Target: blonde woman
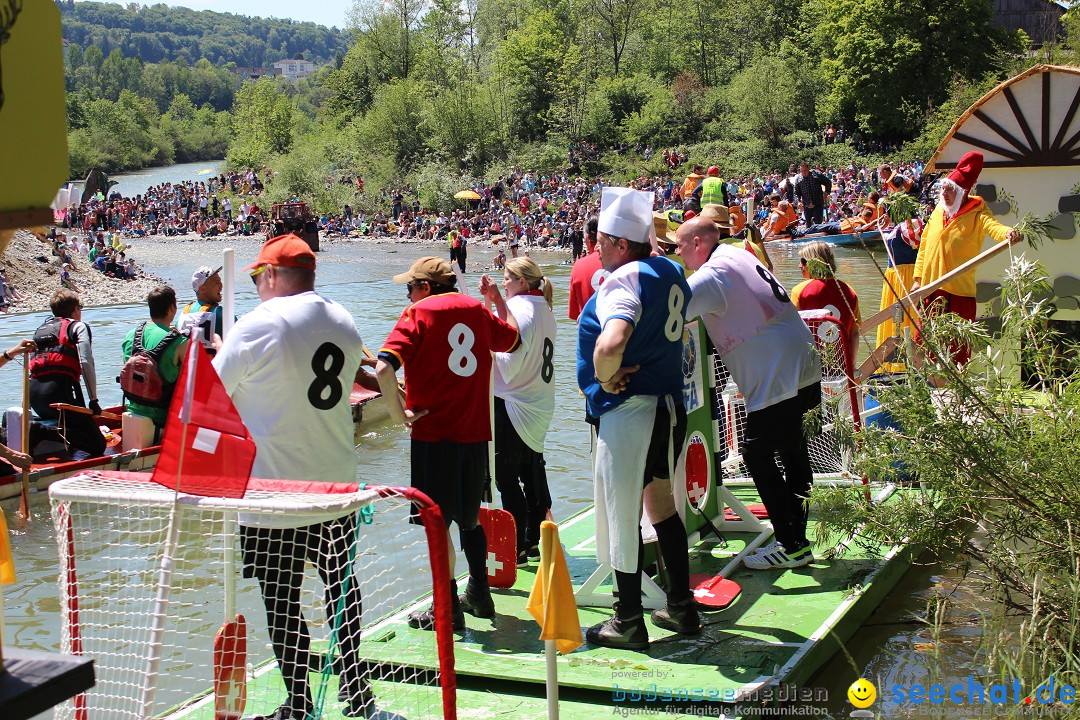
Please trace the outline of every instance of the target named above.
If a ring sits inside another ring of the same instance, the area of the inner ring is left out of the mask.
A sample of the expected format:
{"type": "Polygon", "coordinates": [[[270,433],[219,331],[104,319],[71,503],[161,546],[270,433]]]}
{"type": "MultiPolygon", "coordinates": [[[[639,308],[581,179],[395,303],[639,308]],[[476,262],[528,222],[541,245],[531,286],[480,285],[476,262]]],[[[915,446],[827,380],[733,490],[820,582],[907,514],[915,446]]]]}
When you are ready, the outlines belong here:
{"type": "MultiPolygon", "coordinates": [[[[523,257],[506,260],[502,284],[505,291],[507,308],[517,321],[522,347],[515,353],[496,353],[495,393],[495,477],[504,508],[514,516],[517,528],[518,565],[523,566],[532,558],[539,558],[540,525],[551,506],[543,455],[546,435],[554,412],[554,363],[556,322],[552,309],[552,285],[534,260],[523,257]]],[[[498,293],[497,285],[489,280],[481,285],[483,294],[498,293]]]]}
{"type": "Polygon", "coordinates": [[[859,312],[857,294],[850,285],[835,278],[837,266],[831,246],[821,241],[812,241],[799,250],[801,271],[805,280],[794,288],[790,298],[798,310],[826,309],[843,324],[849,338],[849,348],[854,349],[861,318],[859,312]]]}

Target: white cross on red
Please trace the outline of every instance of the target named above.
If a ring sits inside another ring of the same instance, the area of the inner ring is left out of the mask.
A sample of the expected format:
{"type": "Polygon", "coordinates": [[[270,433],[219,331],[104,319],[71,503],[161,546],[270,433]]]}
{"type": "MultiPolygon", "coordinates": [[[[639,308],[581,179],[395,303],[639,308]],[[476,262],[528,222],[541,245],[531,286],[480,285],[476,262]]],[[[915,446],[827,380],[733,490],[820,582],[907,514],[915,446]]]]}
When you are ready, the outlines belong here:
{"type": "Polygon", "coordinates": [[[700,505],[700,501],[705,497],[706,491],[706,487],[702,484],[692,480],[687,490],[687,492],[689,497],[695,505],[700,505]]]}
{"type": "Polygon", "coordinates": [[[694,594],[695,598],[715,598],[716,594],[712,592],[706,587],[700,587],[694,590],[694,594]]]}
{"type": "Polygon", "coordinates": [[[504,564],[498,560],[495,552],[488,551],[487,570],[489,576],[493,576],[504,568],[504,564]]]}

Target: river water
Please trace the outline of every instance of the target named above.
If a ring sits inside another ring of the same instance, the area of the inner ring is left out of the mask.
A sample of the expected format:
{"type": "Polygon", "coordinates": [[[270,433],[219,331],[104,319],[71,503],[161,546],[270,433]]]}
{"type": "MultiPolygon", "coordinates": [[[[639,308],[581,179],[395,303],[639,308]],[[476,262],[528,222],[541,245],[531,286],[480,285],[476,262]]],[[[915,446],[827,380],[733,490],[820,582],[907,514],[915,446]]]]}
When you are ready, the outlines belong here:
{"type": "MultiPolygon", "coordinates": [[[[917,643],[923,642],[920,625],[913,621],[944,580],[925,569],[913,570],[848,647],[854,664],[841,655],[824,670],[816,684],[829,689],[831,709],[845,713],[847,685],[864,673],[887,683],[910,682],[926,673],[917,643]]],[[[325,241],[318,259],[318,291],[343,304],[353,315],[366,344],[374,350],[383,341],[407,302],[404,289],[389,279],[424,254],[442,254],[443,247],[402,244],[325,241]]],[[[589,434],[582,418],[582,405],[574,380],[576,325],[565,316],[570,268],[565,253],[539,252],[536,258],[554,284],[559,331],[555,361],[556,409],[547,444],[548,474],[557,520],[571,516],[592,502],[589,434]]],[[[33,505],[33,521],[27,534],[14,534],[12,545],[20,582],[5,589],[5,642],[20,648],[55,650],[59,642],[59,603],[56,590],[57,556],[46,499],[40,495],[33,505]]],[[[190,275],[195,267],[206,264],[218,265],[225,246],[236,249],[237,269],[255,259],[260,242],[252,238],[227,241],[176,242],[134,241],[133,256],[148,270],[162,277],[175,288],[182,303],[191,298],[190,275]]],[[[145,317],[144,304],[87,308],[83,317],[93,328],[101,405],[117,404],[122,397],[115,379],[121,364],[120,346],[124,334],[145,317]]],[[[371,482],[401,481],[408,459],[408,435],[402,428],[382,426],[366,438],[359,450],[359,478],[371,482]]],[[[838,275],[857,289],[865,315],[877,308],[882,280],[867,251],[837,247],[838,275]]],[[[0,347],[9,348],[17,339],[30,336],[46,317],[45,313],[5,316],[0,323],[0,347]]],[[[797,245],[770,245],[778,279],[789,289],[800,280],[797,245]]],[[[19,372],[0,373],[0,408],[19,404],[21,395],[19,372]]],[[[237,272],[237,315],[248,311],[259,302],[248,279],[237,272]]],[[[472,247],[467,282],[475,294],[479,267],[489,265],[493,252],[472,247]]],[[[175,167],[167,174],[148,172],[140,190],[159,181],[183,179],[175,167]]],[[[213,163],[194,163],[183,168],[188,178],[195,179],[213,163]]],[[[878,244],[874,250],[876,262],[884,266],[884,250],[878,244]]],[[[13,509],[8,508],[8,525],[14,527],[13,509]]]]}

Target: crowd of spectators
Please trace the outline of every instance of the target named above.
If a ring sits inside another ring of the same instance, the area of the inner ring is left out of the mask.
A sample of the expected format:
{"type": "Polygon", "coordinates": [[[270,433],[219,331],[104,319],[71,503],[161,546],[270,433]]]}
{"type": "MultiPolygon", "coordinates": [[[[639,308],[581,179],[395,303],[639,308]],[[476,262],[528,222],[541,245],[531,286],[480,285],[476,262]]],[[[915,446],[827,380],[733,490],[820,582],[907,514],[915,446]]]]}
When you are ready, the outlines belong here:
{"type": "Polygon", "coordinates": [[[266,214],[258,205],[258,199],[265,187],[262,179],[272,176],[268,168],[257,172],[253,170],[224,172],[201,181],[159,184],[133,197],[125,197],[114,191],[106,198],[101,192],[85,203],[72,205],[62,211],[62,224],[64,228],[86,232],[113,232],[127,238],[151,235],[174,236],[195,233],[202,237],[221,235],[252,235],[265,231],[266,214]],[[233,206],[233,196],[241,199],[238,207],[233,206]]]}
{"type": "MultiPolygon", "coordinates": [[[[600,157],[600,147],[584,142],[570,146],[565,171],[547,174],[513,166],[493,180],[478,181],[470,188],[476,199],[462,200],[460,209],[437,211],[422,207],[417,189],[409,185],[379,190],[375,203],[380,209],[368,214],[347,204],[338,212],[320,214],[316,219],[323,237],[365,236],[403,240],[460,242],[485,241],[501,243],[516,256],[518,246],[572,248],[576,257],[580,252],[583,221],[597,207],[605,178],[588,179],[576,170],[600,157]]],[[[199,182],[164,183],[130,199],[114,193],[68,209],[64,227],[84,230],[88,237],[67,239],[69,253],[78,252],[106,272],[123,278],[131,265],[118,238],[195,233],[202,237],[267,234],[270,230],[266,209],[259,206],[259,197],[272,176],[268,167],[257,171],[228,171],[199,182]]],[[[760,175],[723,178],[728,205],[741,205],[745,213],[748,198],[754,198],[753,224],[764,225],[780,203],[786,200],[791,214],[803,215],[794,190],[799,171],[794,163],[785,171],[778,169],[760,175]]],[[[880,187],[877,169],[853,162],[849,166],[817,168],[829,181],[822,220],[829,222],[859,215],[868,197],[880,187]]],[[[686,196],[689,178],[703,178],[701,166],[678,170],[689,161],[685,151],[667,147],[659,151],[670,176],[638,177],[632,184],[638,189],[654,192],[658,211],[674,208],[700,209],[699,197],[686,196]]],[[[828,144],[848,140],[843,129],[828,125],[821,132],[819,141],[828,144]]],[[[923,164],[917,159],[900,165],[897,170],[917,183],[923,164]]],[[[364,189],[363,178],[345,176],[326,180],[353,185],[361,193],[364,189]]],[[[649,157],[656,151],[642,144],[622,149],[649,157]]]]}

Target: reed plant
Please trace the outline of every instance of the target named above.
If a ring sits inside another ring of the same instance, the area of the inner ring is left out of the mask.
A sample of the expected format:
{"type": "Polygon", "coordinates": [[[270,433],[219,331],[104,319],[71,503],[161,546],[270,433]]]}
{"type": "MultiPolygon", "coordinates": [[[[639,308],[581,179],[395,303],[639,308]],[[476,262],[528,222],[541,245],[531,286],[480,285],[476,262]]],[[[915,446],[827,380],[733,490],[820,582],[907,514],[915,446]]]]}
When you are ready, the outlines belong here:
{"type": "MultiPolygon", "coordinates": [[[[1080,412],[1080,347],[1059,330],[1046,270],[1022,257],[1014,257],[1005,275],[999,301],[1000,329],[963,321],[952,315],[923,319],[925,361],[920,365],[909,358],[907,375],[889,387],[880,387],[876,395],[893,420],[892,427],[871,427],[860,433],[855,457],[857,470],[878,481],[906,486],[885,504],[870,504],[860,488],[815,488],[811,501],[818,519],[817,541],[828,543],[853,534],[867,549],[911,542],[942,562],[962,564],[970,582],[989,603],[977,661],[989,681],[1006,677],[1020,678],[1026,687],[1036,687],[1053,674],[1057,683],[1080,685],[1080,412]],[[972,361],[961,366],[952,361],[949,348],[962,342],[972,347],[972,361]]],[[[1038,219],[1027,219],[1023,235],[1040,236],[1042,228],[1038,219]]],[[[926,621],[939,629],[945,613],[935,610],[926,621]]]]}

